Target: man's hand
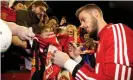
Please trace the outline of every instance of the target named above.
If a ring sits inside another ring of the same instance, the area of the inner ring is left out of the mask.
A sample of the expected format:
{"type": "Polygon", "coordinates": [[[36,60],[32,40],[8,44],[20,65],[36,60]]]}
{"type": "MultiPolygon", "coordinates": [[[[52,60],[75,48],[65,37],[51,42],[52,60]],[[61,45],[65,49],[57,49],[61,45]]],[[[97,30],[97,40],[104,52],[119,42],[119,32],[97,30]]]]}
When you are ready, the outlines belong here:
{"type": "Polygon", "coordinates": [[[4,21],[8,26],[9,27],[11,31],[13,36],[17,36],[22,40],[29,40],[35,36],[35,34],[26,27],[24,26],[17,25],[17,24],[12,22],[8,22],[4,21]]]}
{"type": "Polygon", "coordinates": [[[19,26],[19,28],[18,26],[16,30],[16,34],[20,39],[25,40],[31,40],[31,38],[32,38],[36,35],[26,27],[22,26],[19,26]]]}
{"type": "Polygon", "coordinates": [[[82,54],[81,47],[82,46],[77,47],[75,43],[71,42],[70,43],[68,46],[68,52],[71,58],[72,57],[74,59],[79,56],[80,56],[81,52],[82,54]]]}
{"type": "Polygon", "coordinates": [[[26,47],[27,49],[27,42],[22,40],[17,36],[12,36],[12,43],[17,46],[19,46],[25,49],[26,47]]]}
{"type": "Polygon", "coordinates": [[[53,63],[61,67],[64,67],[64,65],[67,61],[68,60],[71,58],[67,55],[68,54],[58,50],[56,51],[53,53],[52,52],[52,57],[53,63]]]}

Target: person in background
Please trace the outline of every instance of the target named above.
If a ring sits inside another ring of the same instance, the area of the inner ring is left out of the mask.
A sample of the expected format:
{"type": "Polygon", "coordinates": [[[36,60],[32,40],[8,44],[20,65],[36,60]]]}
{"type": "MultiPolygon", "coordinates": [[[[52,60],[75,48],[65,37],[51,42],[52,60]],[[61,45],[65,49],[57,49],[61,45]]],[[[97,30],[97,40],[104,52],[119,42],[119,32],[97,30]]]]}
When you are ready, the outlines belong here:
{"type": "Polygon", "coordinates": [[[77,29],[75,25],[69,24],[66,26],[66,30],[67,34],[69,37],[73,37],[74,39],[73,40],[76,44],[77,42],[77,29]]]}
{"type": "MultiPolygon", "coordinates": [[[[24,64],[24,58],[26,58],[30,56],[27,52],[27,50],[26,49],[30,47],[29,42],[30,41],[21,40],[19,37],[15,36],[12,41],[17,44],[14,45],[14,43],[8,50],[7,52],[6,50],[4,57],[2,59],[2,67],[3,71],[1,72],[5,72],[6,69],[6,71],[9,70],[19,70],[20,72],[20,66],[21,68],[20,64],[24,64]],[[11,62],[11,63],[8,62],[9,58],[11,62]],[[4,67],[5,66],[7,67],[4,67]]],[[[16,24],[27,27],[27,28],[32,27],[33,31],[35,34],[40,33],[40,17],[41,17],[43,13],[44,15],[46,11],[48,7],[48,6],[45,2],[41,1],[36,1],[32,3],[31,4],[28,9],[29,10],[17,10],[16,13],[16,21],[15,19],[16,24]]]]}
{"type": "MultiPolygon", "coordinates": [[[[0,39],[1,44],[0,45],[0,54],[1,52],[3,53],[1,57],[2,61],[1,63],[2,65],[2,73],[6,72],[6,71],[11,69],[15,70],[19,69],[18,68],[16,64],[18,63],[18,64],[21,62],[17,62],[21,60],[17,58],[19,57],[14,56],[16,57],[12,56],[16,53],[14,51],[13,54],[11,50],[10,52],[11,47],[10,46],[12,38],[12,36],[17,36],[22,40],[30,40],[36,35],[31,31],[27,28],[28,27],[18,25],[15,23],[11,22],[7,22],[0,19],[0,25],[1,23],[0,32],[2,33],[0,39]]],[[[14,48],[17,49],[18,49],[18,48],[14,48]]],[[[19,48],[20,51],[21,53],[21,51],[19,48]]]]}
{"type": "MultiPolygon", "coordinates": [[[[17,9],[16,12],[16,20],[15,22],[19,25],[28,27],[32,27],[34,33],[40,33],[41,25],[39,24],[41,24],[40,20],[41,20],[42,13],[45,13],[48,7],[48,6],[45,2],[41,1],[36,1],[31,3],[28,9],[29,10],[23,10],[25,9],[21,10],[22,9],[22,5],[23,1],[18,1],[14,2],[14,3],[12,7],[13,9],[17,9]],[[21,8],[18,6],[21,5],[21,8]]],[[[19,46],[23,48],[27,48],[27,42],[25,41],[20,40],[17,36],[13,36],[13,38],[12,42],[14,45],[19,46]]]]}
{"type": "Polygon", "coordinates": [[[57,17],[55,16],[51,16],[48,21],[47,24],[48,26],[49,24],[49,28],[50,26],[52,30],[56,35],[58,33],[59,23],[58,25],[59,22],[57,17]]]}
{"type": "Polygon", "coordinates": [[[45,15],[46,15],[46,11],[48,8],[48,6],[46,2],[42,1],[35,1],[33,2],[29,5],[28,10],[20,10],[16,11],[16,23],[20,25],[24,25],[28,27],[32,27],[33,28],[33,32],[37,34],[40,34],[41,30],[42,17],[45,15]]]}
{"type": "Polygon", "coordinates": [[[24,10],[24,1],[15,1],[11,7],[11,9],[16,10],[14,11],[20,10],[24,10]]]}
{"type": "Polygon", "coordinates": [[[16,13],[13,9],[9,8],[9,2],[7,1],[1,1],[1,19],[5,21],[14,22],[16,21],[16,13]]]}
{"type": "MultiPolygon", "coordinates": [[[[27,42],[25,41],[20,40],[17,36],[13,36],[12,39],[12,43],[17,46],[19,46],[23,48],[26,48],[27,46],[27,42]]],[[[19,10],[24,10],[24,1],[14,1],[11,7],[9,7],[15,11],[15,12],[19,10]]],[[[15,22],[16,22],[16,21],[15,20],[15,22]]]]}
{"type": "MultiPolygon", "coordinates": [[[[25,26],[29,28],[30,27],[32,27],[34,33],[36,34],[40,34],[41,32],[42,22],[44,18],[45,15],[47,15],[46,12],[48,8],[48,6],[46,2],[42,1],[33,1],[33,2],[29,4],[31,5],[29,5],[27,10],[20,10],[16,11],[16,23],[20,25],[25,26]]],[[[26,41],[26,43],[24,45],[23,49],[26,49],[22,51],[26,51],[25,56],[24,54],[24,59],[25,59],[32,56],[30,53],[29,55],[30,51],[31,50],[27,50],[30,48],[29,44],[30,43],[26,41]]],[[[22,41],[18,40],[18,38],[16,40],[21,42],[22,41]]],[[[14,42],[16,42],[15,39],[14,42]]],[[[18,53],[20,53],[19,50],[18,53]]]]}
{"type": "Polygon", "coordinates": [[[72,24],[68,24],[66,28],[62,29],[64,28],[60,29],[64,31],[62,31],[59,33],[58,33],[57,37],[59,41],[62,46],[63,51],[67,53],[68,53],[68,46],[69,42],[72,42],[70,41],[77,43],[77,30],[76,26],[72,24]]]}
{"type": "Polygon", "coordinates": [[[67,24],[66,17],[64,16],[63,15],[60,23],[60,27],[66,26],[67,24]]]}
{"type": "Polygon", "coordinates": [[[81,24],[81,27],[85,28],[89,33],[91,35],[95,34],[96,33],[99,38],[99,42],[96,54],[96,64],[95,69],[93,69],[87,64],[83,62],[80,56],[80,55],[82,52],[80,49],[80,47],[75,46],[73,42],[72,45],[69,46],[69,53],[70,57],[65,53],[58,50],[54,52],[52,57],[54,64],[56,64],[61,67],[63,67],[72,73],[74,78],[78,80],[84,79],[82,80],[133,80],[133,48],[132,50],[133,44],[133,30],[131,29],[127,26],[121,23],[115,24],[112,23],[108,24],[106,22],[103,17],[103,15],[102,11],[97,5],[93,4],[88,4],[80,8],[76,11],[76,15],[79,19],[81,24]],[[69,58],[72,57],[73,59],[69,58]]]}
{"type": "Polygon", "coordinates": [[[92,38],[90,38],[90,36],[88,32],[83,28],[79,27],[79,31],[78,29],[79,33],[78,31],[79,35],[78,39],[77,42],[78,40],[78,45],[83,47],[81,49],[83,52],[83,54],[81,55],[84,62],[86,62],[88,64],[93,68],[95,67],[95,55],[94,57],[95,54],[94,53],[96,52],[96,48],[97,44],[95,42],[94,44],[94,39],[92,38]]]}
{"type": "MultiPolygon", "coordinates": [[[[17,9],[16,12],[16,20],[15,22],[19,25],[25,26],[28,27],[32,27],[33,31],[35,34],[39,34],[41,32],[41,28],[42,24],[41,26],[43,20],[43,16],[46,15],[45,13],[48,7],[48,6],[45,2],[41,1],[35,1],[30,4],[28,10],[23,10],[25,9],[21,10],[18,10],[19,8],[22,9],[21,8],[17,6],[21,5],[19,3],[24,1],[18,1],[14,2],[14,3],[12,7],[13,9],[17,9]]],[[[20,40],[17,36],[13,36],[13,40],[12,41],[14,45],[19,46],[23,48],[27,48],[27,42],[25,41],[20,40]]]]}
{"type": "Polygon", "coordinates": [[[47,24],[44,24],[44,25],[41,30],[41,33],[46,32],[53,32],[53,30],[51,26],[47,24]]]}

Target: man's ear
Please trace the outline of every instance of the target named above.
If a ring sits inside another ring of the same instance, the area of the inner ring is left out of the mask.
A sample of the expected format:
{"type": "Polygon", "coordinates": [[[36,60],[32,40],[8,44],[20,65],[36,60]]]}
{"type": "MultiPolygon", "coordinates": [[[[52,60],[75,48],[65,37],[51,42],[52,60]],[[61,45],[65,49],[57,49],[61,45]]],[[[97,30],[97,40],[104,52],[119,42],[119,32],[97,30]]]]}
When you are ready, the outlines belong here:
{"type": "Polygon", "coordinates": [[[92,11],[92,15],[96,18],[97,16],[98,18],[100,14],[99,14],[98,10],[94,9],[92,11]]]}

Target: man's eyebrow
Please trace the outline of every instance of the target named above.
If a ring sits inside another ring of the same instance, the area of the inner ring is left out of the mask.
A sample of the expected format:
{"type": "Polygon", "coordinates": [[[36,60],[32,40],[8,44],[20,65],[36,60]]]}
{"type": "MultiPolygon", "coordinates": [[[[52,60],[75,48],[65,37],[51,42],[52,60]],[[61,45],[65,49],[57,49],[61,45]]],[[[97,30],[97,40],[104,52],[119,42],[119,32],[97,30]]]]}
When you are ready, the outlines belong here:
{"type": "Polygon", "coordinates": [[[85,19],[83,18],[85,17],[81,17],[81,20],[85,19]]]}

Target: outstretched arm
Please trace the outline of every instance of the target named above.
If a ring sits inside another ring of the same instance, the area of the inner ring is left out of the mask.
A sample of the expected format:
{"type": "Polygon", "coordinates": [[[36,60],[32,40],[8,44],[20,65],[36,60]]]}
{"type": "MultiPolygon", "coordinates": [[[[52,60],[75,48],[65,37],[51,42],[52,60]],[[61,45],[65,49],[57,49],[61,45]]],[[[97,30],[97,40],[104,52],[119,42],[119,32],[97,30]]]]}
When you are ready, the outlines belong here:
{"type": "Polygon", "coordinates": [[[6,22],[6,23],[10,29],[12,33],[12,35],[15,35],[19,37],[20,39],[25,40],[30,40],[33,36],[34,38],[35,34],[27,28],[24,26],[17,25],[16,23],[10,22],[6,22]]]}

